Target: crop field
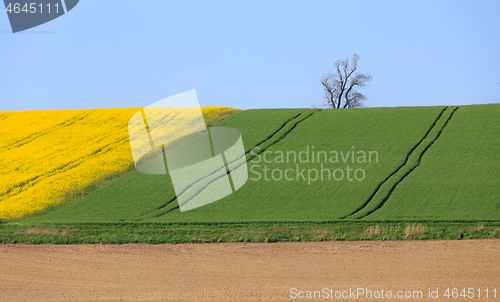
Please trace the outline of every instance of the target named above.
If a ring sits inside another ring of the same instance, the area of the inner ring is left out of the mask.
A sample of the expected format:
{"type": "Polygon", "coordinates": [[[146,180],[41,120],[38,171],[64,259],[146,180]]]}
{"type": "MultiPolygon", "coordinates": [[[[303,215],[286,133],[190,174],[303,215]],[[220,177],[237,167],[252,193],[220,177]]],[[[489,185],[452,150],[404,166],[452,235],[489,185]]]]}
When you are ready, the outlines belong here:
{"type": "Polygon", "coordinates": [[[223,112],[210,123],[214,127],[231,127],[239,130],[244,143],[248,167],[248,179],[245,185],[231,195],[202,207],[180,212],[170,175],[146,175],[126,165],[121,171],[130,171],[101,184],[81,197],[54,210],[8,223],[0,228],[0,236],[9,240],[44,242],[57,238],[62,242],[193,242],[236,241],[397,239],[413,238],[428,239],[495,238],[500,237],[500,162],[498,155],[500,140],[500,105],[474,105],[474,106],[371,108],[338,110],[330,109],[265,109],[240,111],[226,117],[223,112]],[[63,231],[73,235],[62,236],[63,231]]]}
{"type": "MultiPolygon", "coordinates": [[[[0,114],[0,220],[24,217],[33,213],[49,211],[81,196],[105,182],[131,170],[133,164],[128,137],[127,125],[129,118],[141,108],[127,108],[125,109],[62,110],[16,112],[4,112],[0,114]]],[[[228,115],[238,110],[225,107],[206,107],[202,110],[207,124],[214,123],[219,117],[228,115]]]]}
{"type": "Polygon", "coordinates": [[[397,186],[385,205],[367,218],[378,220],[407,218],[412,219],[489,220],[500,220],[500,105],[476,105],[458,108],[444,131],[422,158],[419,167],[409,175],[397,186]]]}

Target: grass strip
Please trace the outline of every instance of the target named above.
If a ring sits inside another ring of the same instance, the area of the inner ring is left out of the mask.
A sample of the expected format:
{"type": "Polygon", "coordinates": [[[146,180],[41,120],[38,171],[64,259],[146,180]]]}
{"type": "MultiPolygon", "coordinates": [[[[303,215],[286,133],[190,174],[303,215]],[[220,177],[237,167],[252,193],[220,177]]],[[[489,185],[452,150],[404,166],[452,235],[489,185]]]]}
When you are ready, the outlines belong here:
{"type": "Polygon", "coordinates": [[[0,224],[0,243],[61,244],[96,244],[100,243],[113,244],[139,243],[158,244],[169,243],[173,244],[188,243],[247,242],[302,242],[373,240],[454,240],[500,238],[500,222],[448,221],[407,221],[393,222],[341,221],[317,223],[310,222],[298,223],[207,223],[203,224],[187,223],[102,223],[25,225],[10,223],[0,224]]]}

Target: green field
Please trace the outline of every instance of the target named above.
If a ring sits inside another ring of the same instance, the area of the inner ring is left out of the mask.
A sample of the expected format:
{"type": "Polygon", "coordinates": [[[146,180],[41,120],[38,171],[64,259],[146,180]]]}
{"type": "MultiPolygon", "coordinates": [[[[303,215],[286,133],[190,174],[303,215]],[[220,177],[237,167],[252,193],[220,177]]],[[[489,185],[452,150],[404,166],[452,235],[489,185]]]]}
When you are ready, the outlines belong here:
{"type": "Polygon", "coordinates": [[[500,220],[500,105],[477,105],[460,107],[453,116],[448,125],[432,146],[424,155],[418,168],[405,178],[393,192],[385,205],[369,218],[378,220],[407,218],[414,219],[483,220],[500,220]]]}
{"type": "Polygon", "coordinates": [[[76,201],[46,214],[3,224],[0,228],[0,240],[42,242],[40,235],[29,235],[25,230],[38,226],[52,229],[55,234],[45,234],[46,238],[62,238],[62,229],[74,228],[73,235],[60,240],[68,242],[94,241],[119,242],[198,242],[195,240],[248,241],[306,240],[393,239],[417,238],[424,239],[499,238],[500,216],[500,104],[464,106],[339,109],[263,109],[238,112],[217,123],[214,127],[231,127],[240,130],[245,147],[250,177],[244,186],[231,195],[205,206],[181,213],[169,175],[147,175],[134,171],[108,182],[76,201]],[[416,225],[422,226],[421,231],[410,231],[416,225]],[[327,235],[318,238],[318,231],[327,235]]]}

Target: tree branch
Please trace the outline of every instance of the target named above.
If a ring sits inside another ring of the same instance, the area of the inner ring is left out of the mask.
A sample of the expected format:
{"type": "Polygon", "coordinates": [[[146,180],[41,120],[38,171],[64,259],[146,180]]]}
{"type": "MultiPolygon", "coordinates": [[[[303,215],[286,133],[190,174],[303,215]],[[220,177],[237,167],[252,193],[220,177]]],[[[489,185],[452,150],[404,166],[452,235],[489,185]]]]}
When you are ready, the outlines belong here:
{"type": "Polygon", "coordinates": [[[338,60],[335,64],[337,73],[333,74],[329,73],[324,75],[321,81],[325,91],[325,96],[326,104],[334,108],[343,108],[362,107],[362,101],[367,98],[356,90],[357,87],[365,87],[367,82],[371,80],[371,76],[368,74],[363,74],[355,73],[357,70],[357,62],[361,57],[355,53],[352,58],[352,63],[350,67],[349,58],[343,60],[338,60]]]}

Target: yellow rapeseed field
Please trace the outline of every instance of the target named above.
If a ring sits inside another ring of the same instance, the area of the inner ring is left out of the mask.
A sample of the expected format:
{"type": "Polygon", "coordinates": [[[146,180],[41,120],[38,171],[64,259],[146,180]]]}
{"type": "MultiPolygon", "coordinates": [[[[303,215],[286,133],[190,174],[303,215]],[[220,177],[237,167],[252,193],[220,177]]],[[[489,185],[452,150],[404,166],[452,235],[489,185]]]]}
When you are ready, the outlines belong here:
{"type": "MultiPolygon", "coordinates": [[[[36,212],[49,210],[84,194],[107,180],[120,175],[133,168],[133,161],[129,143],[128,128],[129,119],[141,108],[119,108],[115,109],[59,110],[13,112],[0,112],[0,219],[6,220],[24,217],[36,212]]],[[[226,107],[203,107],[202,111],[207,125],[211,125],[221,117],[240,110],[226,107]]]]}

